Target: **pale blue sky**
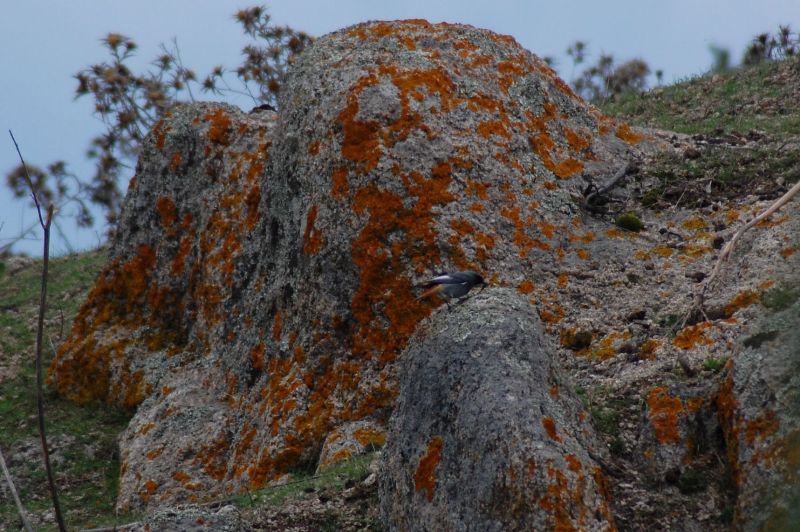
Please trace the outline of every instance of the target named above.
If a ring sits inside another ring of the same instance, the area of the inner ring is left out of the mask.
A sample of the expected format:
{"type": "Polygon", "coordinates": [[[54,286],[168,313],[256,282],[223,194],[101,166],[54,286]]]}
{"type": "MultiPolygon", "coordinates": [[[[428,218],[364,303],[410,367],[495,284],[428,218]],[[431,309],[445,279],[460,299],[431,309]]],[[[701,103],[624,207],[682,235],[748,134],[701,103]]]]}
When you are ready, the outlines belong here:
{"type": "MultiPolygon", "coordinates": [[[[139,65],[144,65],[158,54],[158,44],[177,38],[185,63],[202,75],[216,64],[236,66],[245,40],[232,16],[237,9],[257,5],[258,1],[162,0],[113,1],[109,0],[29,0],[4,3],[0,25],[0,167],[3,179],[0,194],[0,246],[35,220],[35,212],[22,201],[12,199],[4,184],[5,173],[18,163],[7,130],[12,128],[29,163],[43,165],[58,159],[66,160],[74,172],[90,177],[93,166],[83,157],[90,138],[102,130],[102,124],[91,115],[92,103],[89,99],[73,100],[75,82],[71,76],[87,65],[106,58],[98,40],[111,30],[132,37],[139,45],[139,65]]],[[[539,55],[556,57],[561,74],[568,78],[573,70],[564,50],[578,38],[589,43],[590,60],[602,51],[613,54],[618,61],[640,56],[655,69],[663,69],[666,82],[703,73],[712,61],[707,47],[712,44],[730,48],[736,61],[752,36],[787,23],[800,28],[800,0],[576,0],[548,1],[496,0],[480,2],[467,0],[275,0],[267,3],[275,23],[288,25],[317,36],[364,20],[410,18],[466,23],[515,37],[521,45],[539,55]]],[[[100,223],[92,230],[77,231],[66,216],[59,220],[73,248],[84,249],[98,245],[105,229],[100,223]]],[[[15,246],[15,250],[39,255],[41,243],[32,239],[15,246]]],[[[54,232],[52,254],[64,254],[69,248],[62,237],[54,232]]]]}

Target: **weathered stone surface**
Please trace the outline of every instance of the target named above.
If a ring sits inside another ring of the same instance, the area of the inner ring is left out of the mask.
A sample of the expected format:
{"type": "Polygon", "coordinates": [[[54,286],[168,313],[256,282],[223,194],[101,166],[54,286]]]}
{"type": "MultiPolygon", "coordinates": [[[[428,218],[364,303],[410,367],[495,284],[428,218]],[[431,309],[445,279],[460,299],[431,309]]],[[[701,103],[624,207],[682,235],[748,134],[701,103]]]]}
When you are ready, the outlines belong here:
{"type": "Polygon", "coordinates": [[[471,268],[486,273],[492,284],[512,286],[538,304],[540,315],[551,328],[564,314],[553,268],[580,268],[596,247],[599,260],[634,247],[624,239],[601,248],[590,231],[584,231],[575,197],[586,185],[578,176],[611,174],[643,138],[583,103],[544,63],[508,38],[468,27],[411,22],[363,24],[319,39],[298,61],[283,93],[280,113],[245,114],[226,105],[200,104],[177,107],[147,138],[106,267],[51,368],[51,378],[61,394],[82,401],[103,400],[138,409],[122,439],[121,509],[213,498],[229,492],[256,488],[296,466],[317,464],[323,440],[340,424],[361,420],[383,425],[398,391],[397,360],[418,322],[432,312],[436,302],[416,301],[413,285],[434,270],[471,268]]]}
{"type": "Polygon", "coordinates": [[[283,95],[281,111],[250,114],[216,103],[176,107],[148,136],[110,254],[111,258],[52,366],[51,377],[59,392],[80,401],[102,400],[137,410],[121,442],[123,464],[119,505],[122,509],[215,498],[230,492],[255,489],[295,468],[323,466],[362,448],[355,431],[367,426],[379,438],[399,389],[398,361],[418,323],[431,314],[439,302],[417,301],[414,285],[435,270],[473,269],[484,273],[493,286],[516,290],[538,313],[547,334],[559,339],[558,360],[579,387],[618,475],[611,483],[611,511],[621,529],[725,529],[725,508],[737,507],[736,520],[781,524],[780,508],[791,508],[796,412],[783,405],[794,399],[790,350],[774,356],[772,347],[796,341],[785,329],[773,330],[765,313],[772,290],[794,286],[800,260],[796,201],[745,235],[708,296],[705,320],[680,327],[701,273],[711,271],[718,243],[775,198],[709,196],[696,207],[680,202],[662,211],[640,210],[643,230],[631,234],[613,226],[613,210],[627,208],[633,191],[659,189],[660,175],[634,172],[610,191],[610,215],[589,215],[579,204],[587,185],[602,186],[623,163],[649,158],[656,147],[680,153],[698,143],[686,136],[655,132],[644,136],[606,118],[574,96],[546,65],[507,38],[473,28],[410,21],[364,24],[320,38],[296,64],[283,95]],[[716,457],[727,456],[739,490],[729,487],[727,465],[716,457]],[[724,373],[706,368],[708,361],[731,361],[724,373]],[[776,514],[755,506],[767,500],[776,514]]]}
{"type": "Polygon", "coordinates": [[[725,379],[716,397],[722,423],[728,445],[727,450],[737,494],[735,521],[741,530],[792,530],[800,524],[800,305],[799,276],[795,273],[771,292],[764,302],[777,306],[754,321],[748,332],[740,338],[737,348],[742,351],[728,363],[725,379]]]}
{"type": "Polygon", "coordinates": [[[384,517],[392,530],[612,530],[615,526],[609,509],[605,475],[586,450],[601,451],[576,397],[556,368],[555,346],[545,334],[541,322],[525,298],[510,289],[491,289],[448,311],[440,311],[422,324],[404,352],[400,394],[390,423],[381,491],[384,517]]]}

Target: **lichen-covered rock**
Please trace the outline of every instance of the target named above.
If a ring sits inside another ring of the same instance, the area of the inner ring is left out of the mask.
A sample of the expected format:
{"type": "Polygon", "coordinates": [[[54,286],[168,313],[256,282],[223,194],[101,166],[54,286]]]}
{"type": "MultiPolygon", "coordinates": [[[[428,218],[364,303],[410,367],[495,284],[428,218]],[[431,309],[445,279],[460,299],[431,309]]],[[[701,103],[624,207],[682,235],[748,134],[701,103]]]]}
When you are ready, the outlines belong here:
{"type": "Polygon", "coordinates": [[[491,289],[450,310],[438,313],[424,322],[404,353],[400,394],[390,423],[381,491],[384,517],[392,530],[614,530],[604,473],[588,452],[601,450],[573,392],[557,371],[555,349],[527,300],[509,289],[491,289]]]}
{"type": "Polygon", "coordinates": [[[121,442],[122,464],[120,509],[213,498],[225,493],[257,488],[291,468],[316,464],[325,438],[339,425],[362,419],[382,426],[398,393],[397,359],[419,321],[431,314],[436,302],[416,301],[414,284],[434,270],[467,268],[484,272],[492,284],[513,286],[537,305],[541,316],[551,327],[565,315],[556,287],[565,281],[552,268],[582,268],[596,247],[600,257],[634,247],[623,239],[597,248],[595,234],[584,229],[576,196],[586,185],[577,177],[611,174],[643,138],[626,126],[614,123],[583,102],[544,63],[508,38],[470,27],[409,21],[363,24],[321,38],[297,61],[282,93],[280,113],[247,114],[219,103],[178,106],[156,126],[145,142],[110,254],[110,260],[51,366],[51,380],[61,394],[80,401],[102,400],[137,410],[121,442]]]}
{"type": "Polygon", "coordinates": [[[385,428],[369,420],[360,420],[343,424],[330,431],[322,446],[317,466],[317,473],[321,473],[331,465],[361,454],[374,451],[384,445],[386,440],[385,428]]]}
{"type": "Polygon", "coordinates": [[[776,287],[764,301],[775,306],[754,322],[748,333],[739,340],[740,355],[728,362],[725,378],[716,398],[728,446],[727,450],[737,494],[735,522],[741,530],[793,530],[800,524],[800,292],[797,287],[800,276],[795,274],[776,287]]]}

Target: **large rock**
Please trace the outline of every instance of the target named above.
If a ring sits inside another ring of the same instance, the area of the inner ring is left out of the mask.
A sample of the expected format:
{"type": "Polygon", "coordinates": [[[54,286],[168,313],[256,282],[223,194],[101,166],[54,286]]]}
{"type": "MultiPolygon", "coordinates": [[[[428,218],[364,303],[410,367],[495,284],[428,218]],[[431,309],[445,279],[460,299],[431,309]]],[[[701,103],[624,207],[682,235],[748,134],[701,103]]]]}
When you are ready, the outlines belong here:
{"type": "Polygon", "coordinates": [[[727,450],[733,478],[738,495],[736,503],[736,522],[741,530],[793,530],[800,524],[800,292],[797,287],[800,277],[796,274],[769,292],[765,302],[773,308],[753,323],[748,334],[740,338],[737,348],[742,352],[729,362],[724,382],[715,398],[728,444],[727,450]]]}
{"type": "Polygon", "coordinates": [[[602,451],[571,388],[557,370],[554,346],[528,302],[510,289],[494,289],[476,296],[451,311],[439,312],[423,323],[404,354],[400,394],[390,423],[382,488],[383,513],[392,530],[610,530],[615,528],[610,511],[606,477],[589,453],[602,451]]]}
{"type": "MultiPolygon", "coordinates": [[[[464,26],[409,21],[364,24],[320,38],[297,62],[282,93],[281,112],[248,114],[222,104],[183,104],[164,117],[146,139],[105,268],[51,367],[50,378],[61,394],[79,401],[100,400],[136,410],[121,440],[122,471],[118,506],[123,509],[213,498],[229,492],[255,489],[295,468],[316,466],[323,443],[336,428],[364,420],[377,443],[398,392],[397,361],[419,321],[429,316],[439,302],[417,301],[414,284],[437,269],[468,269],[483,271],[493,285],[514,287],[530,301],[553,333],[565,315],[566,283],[591,260],[607,261],[630,256],[637,247],[631,240],[588,230],[576,199],[589,179],[604,180],[630,156],[642,136],[606,118],[573,94],[545,63],[506,37],[464,26]]],[[[593,495],[593,466],[576,450],[577,466],[586,476],[586,498],[593,495]]],[[[578,310],[602,318],[603,308],[574,306],[578,310]]]]}

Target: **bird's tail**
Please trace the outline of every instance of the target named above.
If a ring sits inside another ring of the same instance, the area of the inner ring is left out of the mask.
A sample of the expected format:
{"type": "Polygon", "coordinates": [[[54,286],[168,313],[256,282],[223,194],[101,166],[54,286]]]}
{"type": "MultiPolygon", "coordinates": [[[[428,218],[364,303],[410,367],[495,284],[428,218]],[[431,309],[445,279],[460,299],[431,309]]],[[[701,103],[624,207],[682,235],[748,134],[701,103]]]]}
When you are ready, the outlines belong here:
{"type": "Polygon", "coordinates": [[[425,298],[430,297],[431,295],[439,293],[443,289],[443,285],[439,284],[437,284],[430,288],[424,292],[419,296],[415,299],[418,301],[425,298]]]}

